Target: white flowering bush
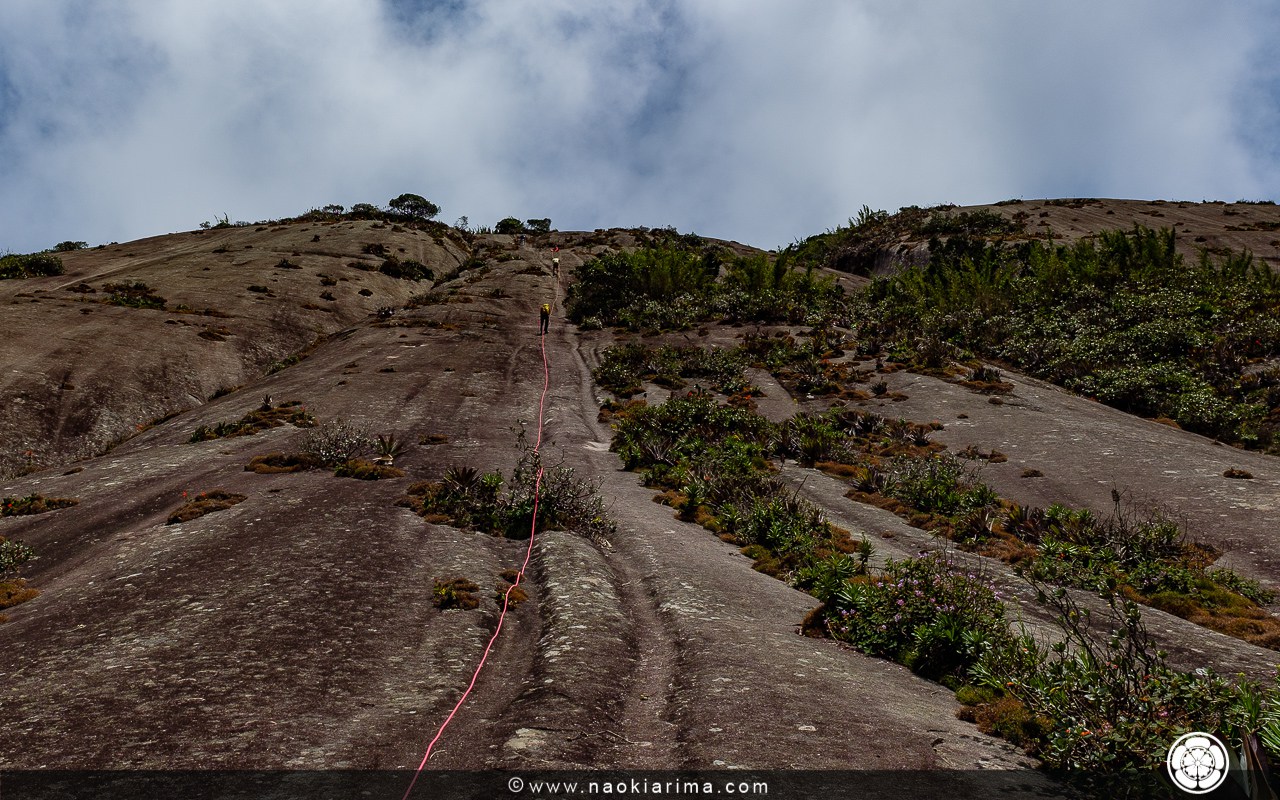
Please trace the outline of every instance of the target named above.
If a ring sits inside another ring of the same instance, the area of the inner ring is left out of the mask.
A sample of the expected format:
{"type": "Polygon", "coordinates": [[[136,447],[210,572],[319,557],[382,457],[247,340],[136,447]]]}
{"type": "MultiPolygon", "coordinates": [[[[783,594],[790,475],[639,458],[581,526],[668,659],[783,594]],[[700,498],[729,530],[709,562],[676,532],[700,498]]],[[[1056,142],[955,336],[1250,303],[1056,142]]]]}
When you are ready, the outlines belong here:
{"type": "Polygon", "coordinates": [[[373,445],[373,439],[363,427],[352,424],[340,419],[336,419],[321,424],[311,430],[303,444],[303,451],[317,458],[326,466],[334,466],[360,457],[368,453],[373,445]]]}

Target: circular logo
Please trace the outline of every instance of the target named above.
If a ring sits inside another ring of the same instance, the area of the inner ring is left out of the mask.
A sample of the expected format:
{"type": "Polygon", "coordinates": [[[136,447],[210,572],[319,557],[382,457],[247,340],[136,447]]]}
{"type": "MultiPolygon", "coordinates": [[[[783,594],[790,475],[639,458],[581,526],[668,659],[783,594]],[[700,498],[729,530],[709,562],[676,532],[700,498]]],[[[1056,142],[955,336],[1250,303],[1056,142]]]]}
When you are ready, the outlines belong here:
{"type": "Polygon", "coordinates": [[[1169,750],[1166,763],[1169,774],[1175,785],[1184,791],[1193,794],[1203,794],[1212,791],[1222,784],[1227,775],[1228,759],[1227,749],[1219,739],[1209,733],[1192,732],[1179,737],[1169,750]]]}

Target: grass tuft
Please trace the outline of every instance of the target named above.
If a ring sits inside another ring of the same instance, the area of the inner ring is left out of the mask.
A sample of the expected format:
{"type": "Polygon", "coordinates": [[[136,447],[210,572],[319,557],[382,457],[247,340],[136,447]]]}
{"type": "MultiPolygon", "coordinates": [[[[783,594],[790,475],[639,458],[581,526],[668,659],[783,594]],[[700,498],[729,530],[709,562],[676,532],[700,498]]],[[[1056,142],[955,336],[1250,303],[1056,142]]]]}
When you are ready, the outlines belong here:
{"type": "Polygon", "coordinates": [[[245,495],[231,493],[220,490],[212,490],[197,495],[192,499],[170,514],[167,520],[167,524],[176,524],[192,520],[210,513],[227,509],[247,499],[245,495]]]}
{"type": "Polygon", "coordinates": [[[342,477],[363,480],[376,480],[392,478],[400,478],[405,476],[405,472],[399,468],[378,464],[362,459],[352,459],[339,464],[336,468],[334,473],[335,477],[342,477]]]}
{"type": "Polygon", "coordinates": [[[210,426],[201,425],[194,430],[188,442],[197,443],[222,438],[250,435],[288,424],[301,428],[308,428],[316,426],[316,418],[307,412],[301,401],[290,401],[273,406],[267,403],[244,415],[240,420],[229,422],[220,422],[210,426]]]}
{"type": "Polygon", "coordinates": [[[479,602],[473,593],[479,589],[478,585],[466,578],[458,577],[447,581],[437,580],[433,589],[433,604],[442,611],[453,609],[468,610],[477,608],[479,602]]]}
{"type": "Polygon", "coordinates": [[[47,498],[38,494],[32,494],[25,497],[6,497],[0,500],[0,517],[34,515],[72,506],[77,505],[80,500],[73,498],[47,498]]]}

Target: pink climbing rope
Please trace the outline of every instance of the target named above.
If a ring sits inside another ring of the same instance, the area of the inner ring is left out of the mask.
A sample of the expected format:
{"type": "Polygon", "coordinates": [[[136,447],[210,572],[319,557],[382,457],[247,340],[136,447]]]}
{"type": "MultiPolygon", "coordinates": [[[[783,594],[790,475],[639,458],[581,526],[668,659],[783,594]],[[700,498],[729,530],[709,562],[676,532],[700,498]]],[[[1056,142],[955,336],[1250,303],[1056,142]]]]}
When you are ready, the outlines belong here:
{"type": "MultiPolygon", "coordinates": [[[[530,536],[522,566],[514,581],[507,589],[503,597],[503,606],[495,629],[485,649],[468,686],[449,713],[428,745],[424,756],[401,800],[407,800],[442,734],[470,695],[504,624],[509,607],[510,594],[518,586],[528,567],[531,558],[536,530],[541,480],[543,475],[543,468],[540,463],[535,477],[534,498],[530,536]]],[[[544,372],[544,384],[539,403],[537,435],[533,453],[539,453],[542,440],[545,403],[549,387],[549,367],[545,345],[545,333],[540,333],[540,343],[544,372]]]]}

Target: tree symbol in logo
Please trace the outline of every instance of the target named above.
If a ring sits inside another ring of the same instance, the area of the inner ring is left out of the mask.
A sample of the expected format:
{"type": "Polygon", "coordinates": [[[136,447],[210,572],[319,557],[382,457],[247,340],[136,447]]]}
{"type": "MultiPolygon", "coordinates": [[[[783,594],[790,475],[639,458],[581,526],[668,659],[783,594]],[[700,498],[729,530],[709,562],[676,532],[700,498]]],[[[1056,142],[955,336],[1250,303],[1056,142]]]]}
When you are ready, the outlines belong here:
{"type": "Polygon", "coordinates": [[[1168,772],[1175,785],[1188,793],[1203,794],[1214,790],[1225,780],[1228,763],[1227,751],[1222,742],[1211,734],[1200,732],[1193,732],[1181,736],[1170,748],[1167,759],[1168,772]]]}

